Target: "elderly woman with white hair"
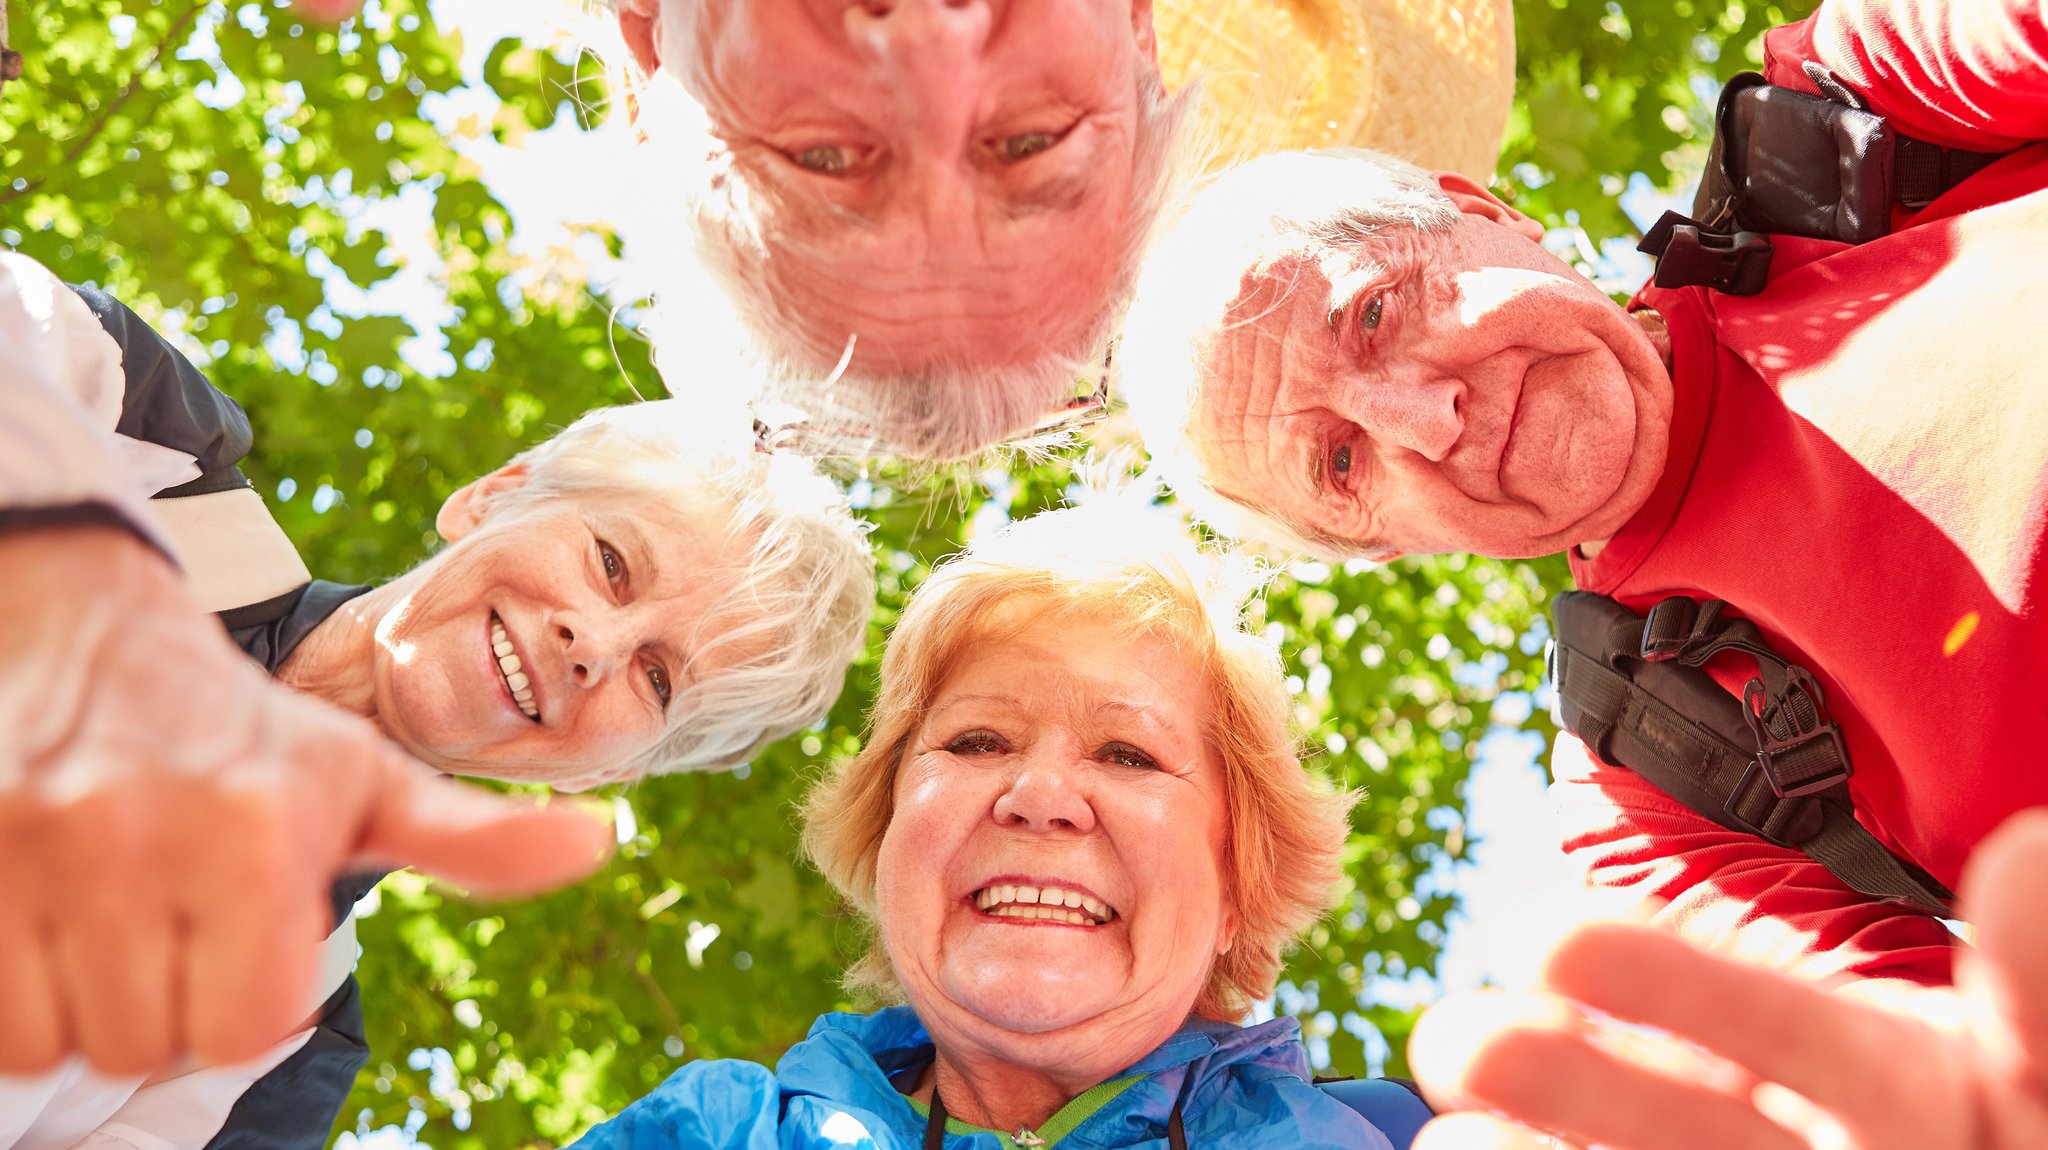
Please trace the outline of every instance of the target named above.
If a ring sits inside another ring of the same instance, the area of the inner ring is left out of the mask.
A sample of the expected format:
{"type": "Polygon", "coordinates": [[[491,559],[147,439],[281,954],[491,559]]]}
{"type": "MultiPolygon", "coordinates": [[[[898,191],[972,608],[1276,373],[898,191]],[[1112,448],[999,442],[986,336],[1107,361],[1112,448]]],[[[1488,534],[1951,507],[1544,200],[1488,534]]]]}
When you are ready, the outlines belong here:
{"type": "Polygon", "coordinates": [[[728,296],[778,399],[799,412],[786,431],[824,451],[960,458],[1098,407],[1104,353],[1163,205],[1210,158],[1309,144],[1369,142],[1489,175],[1512,94],[1513,32],[1508,0],[1418,6],[1401,0],[1160,0],[1127,0],[604,0],[615,11],[633,66],[639,188],[662,188],[645,234],[687,229],[693,250],[659,256],[651,284],[686,325],[702,324],[703,293],[680,287],[701,266],[728,296]],[[1197,117],[1191,95],[1206,73],[1217,77],[1214,116],[1197,117]]]}
{"type": "Polygon", "coordinates": [[[847,985],[888,1007],[867,1015],[825,1015],[773,1071],[742,1061],[695,1062],[578,1144],[588,1150],[671,1147],[1129,1147],[1145,1145],[1388,1147],[1387,1134],[1312,1083],[1294,1020],[1241,1025],[1253,1003],[1271,995],[1284,953],[1332,902],[1351,799],[1303,770],[1287,730],[1288,703],[1277,652],[1242,622],[1248,570],[1197,549],[1168,514],[1114,500],[1033,517],[980,542],[936,571],[909,601],[888,643],[864,750],[833,769],[805,801],[805,849],[873,934],[847,985]]]}
{"type": "Polygon", "coordinates": [[[599,410],[451,495],[435,521],[448,546],[380,587],[313,580],[235,465],[251,443],[246,419],[167,341],[102,292],[66,288],[31,261],[0,256],[0,424],[17,447],[0,473],[0,627],[11,657],[0,673],[0,712],[12,734],[0,770],[0,1147],[70,1146],[99,1132],[145,1131],[154,1147],[321,1145],[365,1057],[350,908],[386,868],[410,863],[486,892],[541,890],[579,876],[600,861],[602,826],[563,808],[535,810],[437,780],[434,771],[580,789],[666,771],[726,768],[827,711],[864,636],[872,595],[871,551],[835,486],[799,459],[756,452],[740,419],[726,436],[676,400],[599,410]],[[64,427],[65,399],[103,419],[101,464],[124,472],[132,494],[70,504],[37,497],[70,448],[36,433],[64,427]],[[291,690],[236,697],[265,671],[291,690]],[[201,1062],[145,1078],[188,1051],[201,1062]],[[178,556],[179,573],[141,541],[178,556]]]}

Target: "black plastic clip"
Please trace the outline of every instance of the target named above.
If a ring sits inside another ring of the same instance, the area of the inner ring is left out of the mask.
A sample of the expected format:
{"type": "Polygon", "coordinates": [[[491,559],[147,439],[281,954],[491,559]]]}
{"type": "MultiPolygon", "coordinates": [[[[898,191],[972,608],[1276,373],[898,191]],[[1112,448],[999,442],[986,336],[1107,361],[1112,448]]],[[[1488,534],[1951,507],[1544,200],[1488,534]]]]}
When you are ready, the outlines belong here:
{"type": "Polygon", "coordinates": [[[1787,690],[1777,698],[1771,698],[1761,677],[1749,680],[1744,693],[1744,716],[1758,744],[1756,764],[1778,798],[1790,798],[1825,790],[1847,780],[1853,771],[1837,725],[1829,718],[1821,685],[1805,669],[1787,664],[1787,690]]]}
{"type": "Polygon", "coordinates": [[[1657,259],[1654,283],[1660,287],[1706,286],[1730,295],[1744,296],[1759,294],[1766,285],[1774,248],[1768,236],[1752,231],[1716,232],[1677,212],[1668,210],[1645,236],[1637,249],[1657,259]]]}
{"type": "Polygon", "coordinates": [[[1641,658],[1647,662],[1664,662],[1680,657],[1692,643],[1699,611],[1696,601],[1686,596],[1672,596],[1660,601],[1651,608],[1644,623],[1640,648],[1641,658]]]}

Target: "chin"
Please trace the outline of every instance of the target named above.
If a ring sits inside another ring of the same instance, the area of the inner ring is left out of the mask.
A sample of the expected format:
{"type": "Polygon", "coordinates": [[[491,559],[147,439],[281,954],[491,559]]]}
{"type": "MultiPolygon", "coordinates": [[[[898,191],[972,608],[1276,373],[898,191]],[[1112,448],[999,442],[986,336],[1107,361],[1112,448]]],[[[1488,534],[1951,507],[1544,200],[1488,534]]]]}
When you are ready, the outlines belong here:
{"type": "Polygon", "coordinates": [[[986,973],[972,985],[947,987],[952,1000],[987,1025],[1001,1031],[1021,1036],[1052,1034],[1087,1022],[1103,1013],[1111,1003],[1097,1001],[1094,993],[1108,980],[1092,979],[1071,985],[1056,981],[1036,984],[1028,977],[991,976],[986,973]]]}

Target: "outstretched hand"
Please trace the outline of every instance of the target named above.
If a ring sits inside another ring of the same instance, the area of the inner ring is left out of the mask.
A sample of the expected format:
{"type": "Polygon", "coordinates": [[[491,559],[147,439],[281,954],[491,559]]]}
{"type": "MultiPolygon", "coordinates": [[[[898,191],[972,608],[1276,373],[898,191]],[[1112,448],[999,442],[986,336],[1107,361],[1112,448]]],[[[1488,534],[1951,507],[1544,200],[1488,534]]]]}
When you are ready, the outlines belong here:
{"type": "Polygon", "coordinates": [[[1427,1013],[1410,1041],[1411,1062],[1434,1100],[1486,1112],[1439,1117],[1418,1137],[1415,1150],[1534,1150],[1565,1142],[1627,1150],[1713,1150],[1733,1146],[1766,1150],[2015,1150],[2048,1146],[2048,915],[2048,808],[2017,814],[1980,846],[1964,876],[1961,911],[1977,929],[1977,948],[1960,956],[1954,991],[1851,984],[1833,989],[1708,953],[1650,927],[1604,925],[1576,931],[1551,954],[1541,993],[1460,995],[1427,1013]],[[1653,1030],[1618,1029],[1614,1019],[1653,1030]]]}
{"type": "Polygon", "coordinates": [[[0,1021],[0,1073],[37,1073],[76,1053],[109,1074],[144,1074],[187,1054],[215,1063],[249,1058],[303,1024],[310,1008],[318,947],[330,928],[329,885],[351,867],[411,865],[487,895],[538,892],[578,879],[602,865],[610,839],[602,821],[563,805],[542,807],[452,781],[398,751],[369,723],[271,682],[190,599],[170,564],[123,531],[89,528],[0,534],[0,731],[0,1021]]]}

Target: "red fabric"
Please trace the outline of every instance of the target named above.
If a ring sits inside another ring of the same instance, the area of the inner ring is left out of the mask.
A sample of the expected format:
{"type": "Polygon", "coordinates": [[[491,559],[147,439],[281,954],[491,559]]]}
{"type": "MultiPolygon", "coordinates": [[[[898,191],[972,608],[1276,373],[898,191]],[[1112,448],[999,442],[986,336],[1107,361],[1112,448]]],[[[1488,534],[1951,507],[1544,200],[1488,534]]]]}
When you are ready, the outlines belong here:
{"type": "MultiPolygon", "coordinates": [[[[1671,327],[1677,397],[1670,462],[1652,498],[1594,559],[1572,558],[1577,583],[1642,610],[1669,594],[1725,599],[1758,623],[1779,652],[1816,672],[1849,744],[1857,816],[1884,842],[1954,888],[1971,847],[2013,811],[2048,802],[2048,546],[2048,333],[2048,165],[2048,145],[2034,145],[1964,183],[1889,237],[1858,247],[1780,237],[1768,289],[1754,298],[1646,287],[1635,304],[1656,309],[1671,327]]],[[[1950,976],[1951,937],[1937,921],[1858,897],[1804,856],[1712,825],[1565,735],[1552,763],[1568,851],[1598,885],[1629,886],[1671,901],[1662,916],[1710,944],[1767,949],[1807,969],[1942,982],[1950,976]]],[[[2014,124],[2048,138],[2048,33],[2037,4],[1851,0],[1771,37],[1772,79],[1799,77],[1796,53],[1810,50],[1911,133],[1959,146],[2011,147],[1985,131],[2014,124]],[[1964,27],[1979,37],[1952,51],[1939,36],[1964,27]]],[[[1731,662],[1715,674],[1735,692],[1754,670],[1731,662]]]]}

